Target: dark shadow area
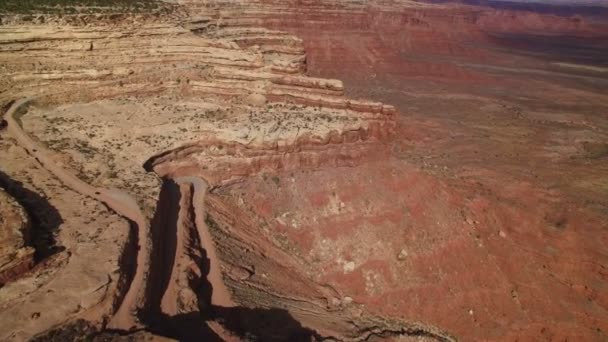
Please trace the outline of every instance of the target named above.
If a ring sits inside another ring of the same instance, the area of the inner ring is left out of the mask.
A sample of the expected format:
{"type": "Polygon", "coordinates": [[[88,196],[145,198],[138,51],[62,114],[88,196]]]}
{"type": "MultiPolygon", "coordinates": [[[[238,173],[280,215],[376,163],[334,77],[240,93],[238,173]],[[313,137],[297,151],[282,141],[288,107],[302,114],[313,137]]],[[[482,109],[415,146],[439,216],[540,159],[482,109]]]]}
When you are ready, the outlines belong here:
{"type": "MultiPolygon", "coordinates": [[[[135,275],[137,267],[137,255],[139,251],[138,240],[139,242],[139,230],[135,222],[128,220],[129,224],[129,233],[126,245],[119,259],[120,271],[120,278],[117,284],[117,292],[116,303],[122,303],[131,285],[135,275]]],[[[114,309],[118,309],[117,305],[114,309]]]]}
{"type": "Polygon", "coordinates": [[[30,341],[34,342],[77,341],[91,341],[95,340],[94,336],[98,333],[93,325],[84,320],[77,320],[59,327],[55,328],[33,337],[30,341]]]}
{"type": "Polygon", "coordinates": [[[213,318],[219,322],[228,330],[232,333],[246,340],[261,341],[313,341],[322,340],[322,337],[312,330],[304,327],[295,319],[291,315],[287,310],[276,308],[256,308],[234,307],[230,308],[214,306],[212,308],[213,318]]]}
{"type": "Polygon", "coordinates": [[[276,308],[265,309],[261,308],[229,307],[212,306],[209,310],[212,315],[202,315],[199,311],[172,316],[160,315],[148,324],[148,330],[153,334],[188,342],[205,341],[224,341],[205,322],[210,321],[217,321],[227,332],[247,341],[292,341],[297,342],[302,341],[319,341],[324,339],[314,331],[304,327],[295,319],[291,315],[287,310],[276,308]]]}
{"type": "MultiPolygon", "coordinates": [[[[196,294],[198,302],[198,311],[171,316],[161,313],[160,305],[161,297],[167,287],[175,256],[178,213],[181,193],[177,184],[169,179],[164,181],[156,213],[153,222],[153,237],[159,254],[155,254],[151,268],[152,272],[150,280],[155,291],[145,313],[141,315],[151,333],[183,341],[222,341],[222,338],[213,331],[206,322],[213,321],[218,323],[229,333],[250,341],[308,341],[321,340],[321,337],[312,330],[304,327],[286,310],[277,308],[267,308],[223,307],[212,305],[211,300],[213,289],[207,278],[210,270],[210,261],[205,250],[200,250],[201,257],[193,259],[201,269],[201,277],[190,279],[190,287],[196,294]]],[[[201,246],[200,237],[196,234],[192,243],[196,246],[201,246]]],[[[188,214],[191,219],[195,217],[194,206],[190,206],[188,214]]]]}
{"type": "MultiPolygon", "coordinates": [[[[49,330],[32,338],[30,341],[35,342],[56,342],[79,341],[102,342],[137,341],[153,340],[153,335],[165,336],[167,335],[157,333],[154,329],[134,331],[129,332],[112,330],[101,330],[93,324],[83,319],[79,319],[74,321],[49,330]]],[[[176,337],[178,341],[193,341],[208,342],[223,341],[211,332],[202,331],[208,329],[205,324],[200,324],[200,319],[198,325],[192,325],[194,320],[187,318],[176,320],[174,327],[178,332],[193,332],[189,335],[181,335],[178,333],[172,336],[184,336],[184,338],[176,337]],[[181,323],[186,322],[186,324],[181,323]]]]}
{"type": "Polygon", "coordinates": [[[160,314],[160,308],[162,297],[168,286],[174,264],[177,245],[177,224],[180,207],[180,200],[181,196],[179,186],[173,180],[167,179],[163,179],[162,185],[154,216],[150,224],[150,228],[152,241],[152,251],[149,276],[150,284],[148,288],[146,308],[146,315],[154,317],[160,314]]]}
{"type": "Polygon", "coordinates": [[[148,331],[156,335],[162,336],[182,341],[207,341],[211,342],[220,341],[224,341],[216,333],[212,331],[201,316],[199,311],[172,316],[160,315],[148,324],[148,331]]]}
{"type": "Polygon", "coordinates": [[[49,203],[46,198],[39,194],[24,187],[22,182],[11,179],[5,172],[0,171],[0,186],[21,204],[27,213],[31,222],[31,236],[26,239],[29,245],[35,248],[35,262],[38,262],[48,257],[65,249],[63,246],[58,246],[55,237],[60,225],[64,222],[58,210],[49,203]]]}

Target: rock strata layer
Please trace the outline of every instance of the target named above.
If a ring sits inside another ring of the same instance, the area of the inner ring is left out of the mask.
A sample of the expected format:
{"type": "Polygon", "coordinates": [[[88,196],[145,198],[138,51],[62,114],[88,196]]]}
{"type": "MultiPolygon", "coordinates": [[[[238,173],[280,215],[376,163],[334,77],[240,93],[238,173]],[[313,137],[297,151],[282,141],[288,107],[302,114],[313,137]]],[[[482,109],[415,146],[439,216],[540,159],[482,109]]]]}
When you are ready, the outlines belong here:
{"type": "Polygon", "coordinates": [[[0,97],[5,123],[0,131],[0,169],[15,184],[21,184],[32,230],[43,231],[49,247],[32,270],[26,223],[11,200],[0,196],[1,216],[14,222],[0,235],[9,248],[1,250],[0,260],[7,260],[6,285],[0,289],[0,339],[23,339],[116,331],[138,338],[160,335],[180,340],[325,340],[358,341],[602,339],[607,331],[605,265],[606,220],[601,211],[593,211],[562,192],[565,187],[533,179],[530,172],[567,159],[565,180],[581,189],[580,200],[602,204],[606,122],[596,109],[605,107],[606,97],[597,91],[604,82],[601,66],[541,61],[528,55],[517,55],[494,43],[527,33],[591,40],[590,61],[602,52],[604,24],[592,20],[455,5],[404,1],[179,1],[173,13],[163,18],[143,14],[106,17],[79,14],[24,22],[23,17],[5,18],[0,28],[0,97]],[[567,89],[550,107],[534,102],[546,89],[567,89]],[[530,137],[540,137],[541,145],[528,144],[530,137]]]}

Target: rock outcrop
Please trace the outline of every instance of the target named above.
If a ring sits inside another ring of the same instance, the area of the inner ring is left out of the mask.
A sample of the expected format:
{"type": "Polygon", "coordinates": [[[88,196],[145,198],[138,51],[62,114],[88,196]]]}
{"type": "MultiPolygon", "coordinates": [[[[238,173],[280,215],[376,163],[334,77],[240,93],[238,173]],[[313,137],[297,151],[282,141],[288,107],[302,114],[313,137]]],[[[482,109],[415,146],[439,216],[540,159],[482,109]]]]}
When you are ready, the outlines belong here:
{"type": "MultiPolygon", "coordinates": [[[[565,188],[525,178],[515,172],[531,173],[518,154],[529,157],[536,170],[556,159],[576,163],[578,148],[562,143],[563,138],[601,160],[605,122],[600,116],[559,114],[585,102],[582,113],[605,107],[605,95],[593,93],[604,83],[597,65],[579,73],[504,50],[506,41],[521,34],[570,35],[589,38],[601,50],[603,24],[583,19],[455,5],[402,1],[214,1],[180,0],[171,15],[156,20],[153,15],[97,16],[77,15],[26,22],[16,16],[0,25],[0,101],[6,109],[7,128],[0,130],[0,169],[39,196],[36,205],[46,212],[31,211],[32,223],[43,227],[53,247],[29,273],[10,279],[0,290],[0,338],[12,339],[93,334],[101,339],[108,328],[126,334],[145,329],[133,338],[156,334],[182,340],[425,340],[602,339],[607,331],[604,250],[606,237],[605,215],[589,210],[560,192],[565,188]],[[555,106],[524,113],[510,103],[525,104],[549,90],[574,84],[572,93],[563,93],[555,106]],[[518,76],[503,82],[519,96],[508,97],[498,80],[510,73],[518,76]],[[541,135],[544,145],[535,149],[528,138],[541,135]],[[511,159],[500,159],[496,149],[511,159]]],[[[605,165],[587,159],[564,178],[594,181],[575,185],[603,194],[605,165]]],[[[25,250],[25,256],[7,267],[14,276],[32,264],[24,239],[13,226],[5,231],[12,250],[25,250]]],[[[15,206],[6,207],[0,196],[2,217],[15,217],[15,206]]]]}
{"type": "Polygon", "coordinates": [[[34,249],[30,246],[31,242],[31,228],[30,221],[23,207],[0,187],[0,284],[3,284],[11,280],[15,279],[21,274],[29,270],[34,265],[34,249]]]}
{"type": "MultiPolygon", "coordinates": [[[[300,39],[283,32],[253,27],[225,28],[217,18],[189,20],[183,27],[165,24],[147,25],[135,29],[127,25],[85,27],[32,25],[3,26],[1,59],[6,72],[0,84],[3,99],[29,98],[14,104],[7,113],[10,136],[68,188],[107,205],[131,223],[131,231],[120,261],[118,278],[111,277],[99,310],[75,311],[62,319],[86,316],[99,326],[123,330],[150,325],[179,338],[200,337],[198,328],[189,333],[169,318],[187,314],[199,319],[199,328],[208,327],[209,333],[225,337],[238,333],[274,336],[256,327],[241,327],[257,309],[264,315],[285,317],[284,337],[326,335],[357,340],[381,334],[415,336],[422,334],[450,340],[449,336],[438,329],[404,321],[384,319],[360,312],[355,315],[325,308],[323,302],[312,300],[308,306],[319,317],[300,322],[290,317],[302,309],[287,299],[283,305],[271,293],[285,290],[284,285],[268,283],[249,299],[238,293],[239,284],[232,282],[220,296],[226,272],[227,251],[250,239],[244,232],[236,232],[217,258],[206,226],[226,223],[205,210],[206,183],[213,188],[263,174],[359,165],[369,160],[379,160],[389,152],[386,144],[395,131],[396,108],[382,103],[347,98],[341,81],[306,76],[306,56],[300,39]],[[26,66],[18,57],[24,48],[32,52],[26,66]],[[123,193],[110,188],[128,189],[136,198],[136,203],[123,193]],[[138,217],[138,204],[149,224],[138,217]],[[341,329],[333,329],[327,322],[339,322],[341,329]],[[360,327],[352,330],[350,320],[359,321],[360,327]]],[[[325,291],[294,269],[292,277],[315,292],[325,291]]],[[[252,247],[257,254],[284,253],[265,239],[262,246],[252,247]]],[[[40,332],[50,319],[29,327],[29,334],[40,332]]],[[[24,326],[16,325],[13,334],[24,337],[24,326]]],[[[271,259],[273,273],[280,272],[279,261],[271,259]]]]}

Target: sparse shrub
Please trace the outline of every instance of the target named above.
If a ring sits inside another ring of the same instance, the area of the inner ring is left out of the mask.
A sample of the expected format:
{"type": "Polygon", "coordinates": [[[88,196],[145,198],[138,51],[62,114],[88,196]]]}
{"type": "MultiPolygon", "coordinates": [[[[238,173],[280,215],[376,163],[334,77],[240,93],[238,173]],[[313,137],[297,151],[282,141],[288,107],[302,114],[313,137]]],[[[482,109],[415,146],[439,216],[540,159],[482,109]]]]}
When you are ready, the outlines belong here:
{"type": "Polygon", "coordinates": [[[280,177],[278,175],[274,175],[271,177],[272,181],[276,184],[275,185],[279,186],[280,184],[280,177]]]}
{"type": "Polygon", "coordinates": [[[107,176],[109,179],[113,179],[118,178],[118,175],[116,171],[112,170],[109,172],[108,172],[107,176]]]}
{"type": "Polygon", "coordinates": [[[586,157],[592,159],[599,159],[608,156],[608,143],[594,142],[585,141],[582,144],[586,157]]]}

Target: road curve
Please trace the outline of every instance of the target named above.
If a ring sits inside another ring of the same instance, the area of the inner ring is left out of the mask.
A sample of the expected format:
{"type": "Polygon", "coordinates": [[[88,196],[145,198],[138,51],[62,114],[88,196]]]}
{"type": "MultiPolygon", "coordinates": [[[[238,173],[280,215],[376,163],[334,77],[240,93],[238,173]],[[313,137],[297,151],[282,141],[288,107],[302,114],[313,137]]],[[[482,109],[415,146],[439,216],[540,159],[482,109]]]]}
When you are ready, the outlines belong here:
{"type": "Polygon", "coordinates": [[[128,194],[119,190],[94,187],[80,179],[56,163],[52,158],[49,150],[39,145],[25,133],[14,117],[17,110],[35,99],[33,98],[26,98],[16,101],[6,113],[5,118],[8,124],[7,131],[17,142],[20,146],[26,149],[30,155],[36,158],[44,168],[50,172],[68,187],[77,192],[102,202],[118,214],[131,221],[137,230],[137,241],[138,247],[135,273],[128,290],[109,324],[112,329],[129,330],[140,326],[135,314],[142,302],[142,296],[145,292],[146,278],[150,257],[149,245],[146,241],[149,229],[148,222],[134,199],[128,194]]]}

